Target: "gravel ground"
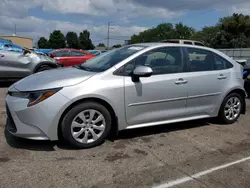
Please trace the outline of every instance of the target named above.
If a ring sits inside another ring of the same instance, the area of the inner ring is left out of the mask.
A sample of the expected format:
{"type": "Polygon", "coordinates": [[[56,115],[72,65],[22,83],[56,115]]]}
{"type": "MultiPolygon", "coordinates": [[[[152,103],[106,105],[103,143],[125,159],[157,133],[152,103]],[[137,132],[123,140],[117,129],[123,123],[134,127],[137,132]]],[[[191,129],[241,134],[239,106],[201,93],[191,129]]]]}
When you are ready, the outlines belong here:
{"type": "MultiPolygon", "coordinates": [[[[248,188],[250,185],[250,160],[248,160],[250,153],[250,114],[242,115],[238,122],[232,125],[220,125],[215,123],[211,120],[201,120],[133,130],[120,132],[118,138],[113,141],[107,141],[102,145],[95,148],[84,150],[74,150],[58,142],[42,141],[35,141],[15,138],[6,132],[4,127],[5,125],[6,115],[4,105],[4,99],[7,89],[5,88],[0,88],[0,187],[6,188],[33,187],[39,188],[48,187],[80,188],[91,187],[99,187],[104,188],[113,187],[130,188],[159,186],[164,183],[164,187],[181,187],[185,188],[192,187],[228,187],[232,188],[239,187],[248,188]],[[243,159],[243,160],[234,164],[226,166],[222,168],[221,165],[237,161],[243,159]]],[[[250,101],[247,101],[247,109],[250,110],[250,101]]]]}

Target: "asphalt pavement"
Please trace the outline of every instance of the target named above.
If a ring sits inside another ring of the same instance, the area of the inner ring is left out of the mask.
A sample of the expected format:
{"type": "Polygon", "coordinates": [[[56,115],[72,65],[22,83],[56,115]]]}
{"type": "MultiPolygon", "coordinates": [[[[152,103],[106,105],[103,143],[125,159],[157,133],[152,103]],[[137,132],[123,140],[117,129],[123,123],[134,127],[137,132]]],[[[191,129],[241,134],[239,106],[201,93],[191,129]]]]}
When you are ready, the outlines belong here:
{"type": "MultiPolygon", "coordinates": [[[[234,188],[250,188],[250,114],[243,115],[237,123],[230,125],[221,125],[210,119],[158,126],[120,132],[118,136],[115,140],[108,140],[102,145],[95,148],[83,150],[76,150],[71,148],[60,142],[40,141],[35,141],[15,138],[5,131],[5,127],[6,114],[4,106],[4,99],[7,89],[5,88],[0,88],[0,188],[17,188],[22,187],[29,188],[33,187],[40,188],[49,187],[78,188],[93,187],[110,188],[167,187],[176,187],[187,188],[191,187],[234,188]]],[[[250,100],[247,100],[247,108],[250,112],[250,100]]]]}

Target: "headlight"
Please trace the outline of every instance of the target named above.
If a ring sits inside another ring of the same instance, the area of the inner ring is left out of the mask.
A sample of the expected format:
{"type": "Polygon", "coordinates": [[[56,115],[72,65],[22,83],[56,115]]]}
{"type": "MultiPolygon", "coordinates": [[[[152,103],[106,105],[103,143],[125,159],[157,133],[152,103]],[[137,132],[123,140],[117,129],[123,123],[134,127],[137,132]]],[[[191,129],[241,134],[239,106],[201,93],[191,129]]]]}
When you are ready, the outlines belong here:
{"type": "Polygon", "coordinates": [[[29,102],[27,106],[29,107],[39,103],[45,100],[53,95],[58,92],[61,88],[55,88],[57,89],[45,90],[41,91],[27,92],[9,92],[8,94],[14,97],[25,98],[26,98],[30,101],[29,102]]]}

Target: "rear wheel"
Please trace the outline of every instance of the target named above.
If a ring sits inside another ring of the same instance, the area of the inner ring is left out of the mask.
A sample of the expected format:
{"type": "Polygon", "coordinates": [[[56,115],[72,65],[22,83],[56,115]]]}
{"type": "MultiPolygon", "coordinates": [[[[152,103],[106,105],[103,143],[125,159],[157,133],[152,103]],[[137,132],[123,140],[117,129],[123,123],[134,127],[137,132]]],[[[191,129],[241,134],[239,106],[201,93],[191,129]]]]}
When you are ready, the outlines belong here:
{"type": "Polygon", "coordinates": [[[110,114],[107,109],[103,106],[97,103],[93,102],[85,102],[74,107],[67,113],[63,119],[62,124],[62,134],[64,139],[73,146],[80,148],[90,148],[99,145],[105,141],[105,139],[109,133],[111,128],[111,118],[110,114]]]}
{"type": "Polygon", "coordinates": [[[225,98],[221,106],[219,114],[219,118],[223,123],[230,124],[234,123],[240,116],[243,105],[243,100],[241,96],[237,93],[231,93],[225,98]]]}

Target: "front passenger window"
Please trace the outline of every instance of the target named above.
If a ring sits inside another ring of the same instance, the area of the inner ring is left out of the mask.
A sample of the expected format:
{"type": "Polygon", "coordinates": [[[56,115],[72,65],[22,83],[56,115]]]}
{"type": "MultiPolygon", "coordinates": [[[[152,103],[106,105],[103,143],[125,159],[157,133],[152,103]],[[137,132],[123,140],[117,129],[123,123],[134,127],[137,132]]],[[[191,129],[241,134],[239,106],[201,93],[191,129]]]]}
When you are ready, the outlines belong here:
{"type": "Polygon", "coordinates": [[[160,48],[149,51],[135,59],[135,67],[141,65],[147,66],[151,67],[153,71],[153,75],[164,74],[178,73],[183,72],[183,66],[181,50],[179,47],[163,47],[165,48],[160,48]]]}

